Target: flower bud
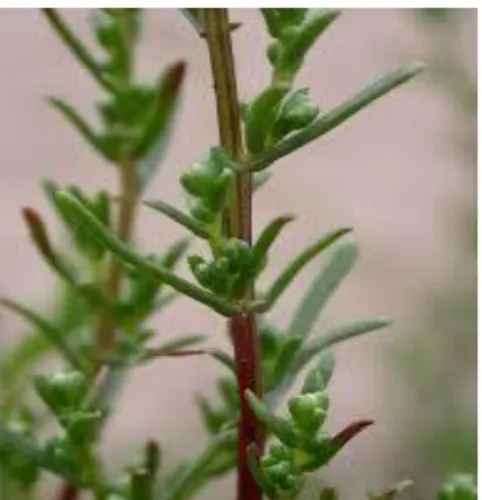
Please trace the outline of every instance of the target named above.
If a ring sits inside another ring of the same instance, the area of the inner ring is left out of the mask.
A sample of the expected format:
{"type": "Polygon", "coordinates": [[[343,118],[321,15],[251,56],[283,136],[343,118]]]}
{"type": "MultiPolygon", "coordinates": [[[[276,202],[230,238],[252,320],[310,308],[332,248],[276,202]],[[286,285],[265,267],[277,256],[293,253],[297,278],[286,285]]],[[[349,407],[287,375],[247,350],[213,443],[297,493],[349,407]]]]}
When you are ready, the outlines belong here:
{"type": "Polygon", "coordinates": [[[272,135],[275,143],[290,133],[296,130],[302,129],[309,125],[316,117],[319,111],[317,105],[309,99],[307,89],[301,89],[293,92],[284,99],[275,122],[272,135]]]}
{"type": "Polygon", "coordinates": [[[294,420],[297,427],[305,434],[311,435],[316,432],[323,423],[325,419],[329,403],[329,396],[324,392],[316,392],[314,393],[301,394],[290,399],[289,404],[289,410],[294,420]]]}
{"type": "Polygon", "coordinates": [[[51,375],[39,375],[35,377],[35,387],[37,392],[47,405],[57,414],[74,410],[79,407],[88,390],[88,386],[86,378],[81,372],[74,371],[68,372],[58,372],[51,375]]]}
{"type": "Polygon", "coordinates": [[[68,471],[72,475],[80,475],[80,469],[77,458],[76,450],[73,444],[65,433],[50,439],[46,444],[44,450],[46,454],[51,460],[56,462],[61,468],[68,471]]]}
{"type": "Polygon", "coordinates": [[[72,442],[78,445],[85,445],[94,441],[97,435],[101,421],[102,415],[100,411],[89,412],[85,411],[76,411],[64,415],[59,419],[62,426],[63,426],[72,442]]]}

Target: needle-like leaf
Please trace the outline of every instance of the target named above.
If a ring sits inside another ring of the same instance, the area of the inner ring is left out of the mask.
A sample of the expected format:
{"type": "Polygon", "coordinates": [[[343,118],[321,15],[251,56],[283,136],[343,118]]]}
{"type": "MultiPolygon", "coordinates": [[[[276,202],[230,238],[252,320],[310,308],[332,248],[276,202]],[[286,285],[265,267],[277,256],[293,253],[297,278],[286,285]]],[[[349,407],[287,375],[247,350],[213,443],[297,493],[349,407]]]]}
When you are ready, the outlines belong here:
{"type": "Polygon", "coordinates": [[[238,308],[234,304],[179,277],[163,267],[155,264],[142,256],[131,250],[125,245],[89,211],[77,200],[68,193],[61,191],[55,195],[59,203],[62,204],[65,210],[70,210],[73,217],[78,218],[80,224],[84,224],[91,232],[93,237],[113,253],[119,259],[141,269],[151,273],[155,277],[165,284],[207,306],[219,313],[226,316],[230,316],[238,313],[238,308]]]}
{"type": "Polygon", "coordinates": [[[73,367],[84,372],[87,370],[87,364],[85,360],[80,358],[76,352],[69,346],[62,332],[58,331],[56,327],[47,321],[39,315],[28,308],[12,300],[5,298],[0,298],[0,305],[1,305],[21,316],[30,323],[37,328],[40,333],[56,348],[73,367]]]}
{"type": "Polygon", "coordinates": [[[109,91],[114,91],[115,87],[106,79],[102,76],[102,69],[95,59],[91,55],[88,50],[75,35],[56,9],[52,8],[44,8],[42,11],[48,21],[59,37],[65,44],[80,62],[103,88],[109,91]]]}
{"type": "Polygon", "coordinates": [[[263,170],[282,157],[289,154],[312,141],[326,134],[377,99],[385,95],[400,85],[408,81],[423,70],[425,64],[418,62],[413,62],[384,76],[353,97],[317,118],[310,126],[282,141],[270,150],[256,157],[244,167],[252,172],[263,170]]]}
{"type": "Polygon", "coordinates": [[[203,239],[209,239],[210,235],[208,228],[205,225],[171,205],[160,200],[155,200],[151,201],[148,201],[144,203],[148,207],[160,212],[184,227],[197,236],[203,239]]]}
{"type": "Polygon", "coordinates": [[[56,98],[50,98],[49,101],[67,120],[79,133],[86,141],[89,144],[105,158],[109,161],[116,161],[106,150],[101,140],[88,124],[72,106],[60,99],[56,98]]]}
{"type": "Polygon", "coordinates": [[[321,269],[318,275],[314,278],[308,291],[305,295],[292,320],[288,330],[290,334],[306,338],[314,325],[324,306],[345,277],[351,269],[356,259],[356,247],[351,243],[347,243],[335,249],[321,269]]]}
{"type": "Polygon", "coordinates": [[[258,307],[257,312],[265,312],[270,309],[286,289],[293,281],[301,270],[316,256],[336,242],[340,238],[352,230],[349,228],[341,228],[331,232],[312,245],[303,250],[297,257],[286,266],[272,285],[266,294],[265,298],[258,307]]]}

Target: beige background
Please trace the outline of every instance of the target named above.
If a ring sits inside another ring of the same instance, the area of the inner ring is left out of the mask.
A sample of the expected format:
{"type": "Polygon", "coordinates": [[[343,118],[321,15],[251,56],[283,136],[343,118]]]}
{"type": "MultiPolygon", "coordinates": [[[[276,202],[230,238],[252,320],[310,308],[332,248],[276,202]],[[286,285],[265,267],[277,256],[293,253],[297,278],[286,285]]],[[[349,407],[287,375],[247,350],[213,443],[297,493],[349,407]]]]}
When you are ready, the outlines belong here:
{"type": "MultiPolygon", "coordinates": [[[[371,107],[323,139],[273,166],[273,180],[255,198],[256,229],[281,212],[295,212],[300,215],[281,241],[271,265],[275,269],[327,229],[337,225],[352,225],[361,251],[357,267],[329,305],[318,329],[346,318],[375,315],[393,315],[397,324],[387,332],[338,348],[338,369],[333,384],[333,412],[330,428],[337,429],[355,417],[373,416],[377,425],[354,442],[332,467],[343,479],[343,491],[349,494],[404,475],[405,466],[395,459],[400,449],[395,437],[404,395],[388,391],[382,381],[388,376],[383,358],[416,320],[419,300],[426,287],[464,279],[464,256],[447,230],[451,207],[475,197],[475,183],[451,145],[451,135],[459,126],[450,106],[425,78],[418,78],[371,107]]],[[[40,178],[53,177],[60,183],[77,183],[86,188],[113,186],[115,171],[99,161],[59,116],[44,103],[43,97],[55,94],[66,98],[95,118],[92,103],[99,90],[59,43],[36,10],[3,10],[0,14],[0,69],[0,153],[1,157],[0,210],[0,293],[38,304],[47,302],[51,278],[28,243],[28,236],[19,216],[19,209],[26,204],[38,207],[57,228],[39,187],[40,178]]],[[[381,74],[411,58],[423,59],[431,50],[417,25],[404,10],[347,10],[310,53],[298,81],[325,110],[346,98],[381,74]]],[[[194,453],[205,439],[192,403],[192,391],[201,390],[212,394],[218,367],[205,358],[155,363],[134,373],[123,394],[106,436],[106,457],[111,458],[137,446],[140,440],[152,435],[161,439],[174,460],[179,456],[194,453]]],[[[213,101],[206,49],[176,10],[156,10],[147,16],[147,31],[139,51],[141,75],[152,79],[169,62],[183,57],[189,64],[182,105],[171,147],[161,170],[145,196],[182,204],[181,192],[177,180],[180,172],[216,140],[213,101]]],[[[257,13],[239,9],[234,15],[246,24],[234,35],[241,96],[249,99],[267,83],[270,71],[264,56],[266,42],[257,13]]],[[[183,300],[154,322],[160,337],[188,331],[208,332],[214,343],[226,345],[221,321],[208,311],[183,300]]],[[[161,250],[180,230],[167,220],[143,210],[138,235],[146,249],[161,250]]],[[[294,304],[309,280],[313,267],[291,288],[273,316],[281,325],[288,320],[294,304]]],[[[476,16],[474,10],[458,40],[469,68],[475,69],[476,16]]],[[[80,34],[89,37],[84,10],[66,12],[80,34]]],[[[12,340],[20,323],[8,316],[2,317],[2,334],[12,340]]]]}

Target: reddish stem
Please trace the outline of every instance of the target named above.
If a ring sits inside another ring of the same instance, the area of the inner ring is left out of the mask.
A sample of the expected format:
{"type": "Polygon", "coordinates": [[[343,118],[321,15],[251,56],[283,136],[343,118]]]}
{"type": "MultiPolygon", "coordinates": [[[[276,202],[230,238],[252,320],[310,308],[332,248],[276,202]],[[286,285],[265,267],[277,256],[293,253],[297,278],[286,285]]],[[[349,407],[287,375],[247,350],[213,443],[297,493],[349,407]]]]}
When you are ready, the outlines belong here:
{"type": "Polygon", "coordinates": [[[65,484],[62,489],[58,498],[58,500],[76,500],[80,494],[80,490],[77,489],[77,487],[71,484],[65,484]]]}
{"type": "MultiPolygon", "coordinates": [[[[245,398],[246,389],[251,389],[258,397],[262,397],[261,377],[259,372],[260,362],[258,352],[258,343],[255,318],[252,314],[235,316],[229,320],[229,330],[233,342],[240,403],[240,416],[238,430],[237,500],[261,500],[262,494],[248,467],[248,446],[254,443],[260,457],[263,447],[263,439],[259,425],[245,398]]],[[[202,9],[202,19],[209,51],[213,77],[217,109],[220,143],[236,162],[243,157],[243,149],[234,59],[231,42],[229,17],[227,9],[202,9]]],[[[224,236],[240,238],[251,245],[251,218],[252,190],[250,173],[237,174],[234,188],[224,222],[224,236]]],[[[253,289],[247,289],[244,299],[252,299],[253,289]]]]}
{"type": "Polygon", "coordinates": [[[248,388],[257,395],[261,395],[261,378],[259,372],[259,356],[257,346],[256,332],[253,315],[233,317],[230,322],[230,329],[233,339],[240,405],[240,419],[238,425],[238,459],[237,496],[238,500],[260,500],[262,496],[260,490],[249,469],[247,451],[249,444],[255,443],[258,457],[262,454],[263,444],[263,434],[254,414],[246,400],[245,393],[248,388]]]}

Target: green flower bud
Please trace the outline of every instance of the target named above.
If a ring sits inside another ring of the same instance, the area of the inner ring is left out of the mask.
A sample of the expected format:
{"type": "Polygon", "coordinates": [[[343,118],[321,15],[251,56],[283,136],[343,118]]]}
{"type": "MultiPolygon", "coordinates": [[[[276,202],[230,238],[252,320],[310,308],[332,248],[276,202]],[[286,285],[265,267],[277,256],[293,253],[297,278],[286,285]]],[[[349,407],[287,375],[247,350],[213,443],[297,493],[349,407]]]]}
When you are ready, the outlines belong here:
{"type": "Polygon", "coordinates": [[[70,474],[75,475],[80,475],[81,471],[79,466],[75,447],[73,444],[65,434],[61,434],[50,439],[46,444],[44,450],[47,455],[64,469],[69,471],[70,474]]]}
{"type": "Polygon", "coordinates": [[[457,473],[450,476],[444,483],[438,494],[438,500],[477,500],[477,485],[474,476],[470,474],[457,473]]]}
{"type": "Polygon", "coordinates": [[[208,288],[210,284],[209,275],[209,266],[206,262],[204,258],[198,255],[191,255],[187,257],[188,264],[191,271],[201,285],[208,288]]]}
{"type": "Polygon", "coordinates": [[[290,399],[289,402],[289,410],[293,418],[296,425],[302,433],[309,435],[313,434],[318,430],[325,420],[329,402],[329,398],[325,391],[313,393],[301,394],[290,399]]]}
{"type": "Polygon", "coordinates": [[[223,242],[220,250],[221,254],[225,257],[228,263],[228,272],[232,274],[237,274],[249,268],[251,263],[251,253],[249,245],[241,239],[232,238],[223,242]]]}
{"type": "Polygon", "coordinates": [[[192,203],[190,210],[190,214],[196,219],[202,222],[207,223],[212,223],[216,219],[217,213],[206,206],[205,202],[201,200],[197,200],[192,203]]]}
{"type": "Polygon", "coordinates": [[[83,445],[88,444],[94,441],[97,435],[102,418],[102,415],[100,411],[91,412],[83,411],[78,411],[76,412],[68,413],[60,417],[60,423],[63,426],[72,442],[78,445],[83,445]]]}
{"type": "Polygon", "coordinates": [[[51,375],[37,375],[34,380],[37,393],[52,410],[56,415],[77,409],[80,405],[88,390],[88,384],[86,379],[82,372],[74,371],[68,372],[58,372],[51,375]]]}
{"type": "Polygon", "coordinates": [[[275,121],[272,134],[275,143],[293,131],[305,128],[315,119],[318,114],[319,110],[316,104],[308,98],[308,89],[301,89],[292,92],[286,97],[281,106],[275,121]]]}
{"type": "Polygon", "coordinates": [[[113,16],[103,10],[100,10],[97,15],[95,21],[95,32],[97,40],[102,47],[109,51],[116,47],[122,46],[123,41],[121,28],[113,17],[113,16]]]}
{"type": "Polygon", "coordinates": [[[314,438],[303,440],[302,447],[296,450],[294,456],[294,464],[302,470],[308,472],[313,471],[326,464],[333,456],[333,446],[331,437],[325,431],[319,431],[314,438]]]}
{"type": "MultiPolygon", "coordinates": [[[[17,484],[23,490],[28,490],[33,487],[38,478],[39,472],[37,466],[20,453],[9,453],[0,451],[0,464],[8,474],[17,484]]],[[[8,430],[13,433],[31,440],[35,441],[35,423],[33,414],[28,408],[24,407],[18,411],[15,411],[7,421],[6,424],[8,430]]]]}

